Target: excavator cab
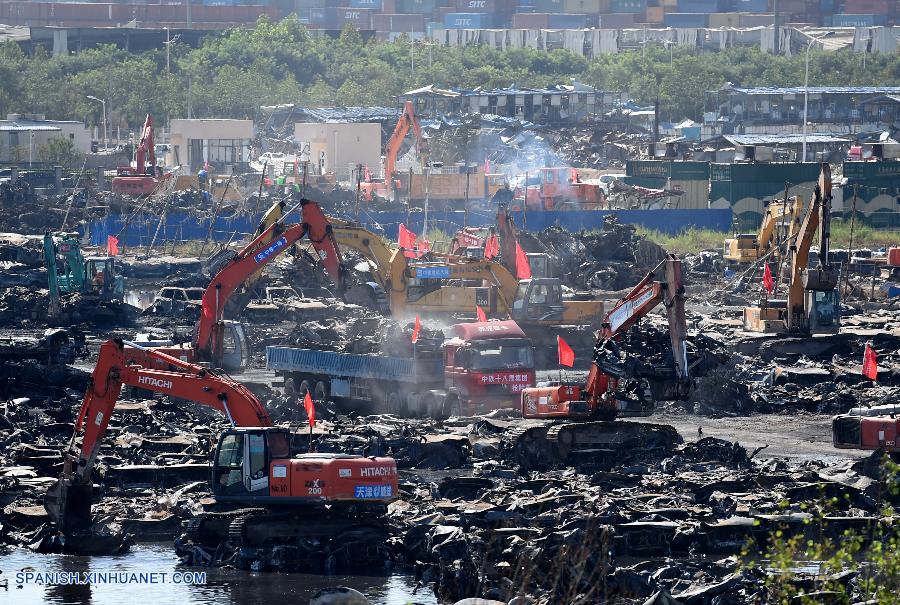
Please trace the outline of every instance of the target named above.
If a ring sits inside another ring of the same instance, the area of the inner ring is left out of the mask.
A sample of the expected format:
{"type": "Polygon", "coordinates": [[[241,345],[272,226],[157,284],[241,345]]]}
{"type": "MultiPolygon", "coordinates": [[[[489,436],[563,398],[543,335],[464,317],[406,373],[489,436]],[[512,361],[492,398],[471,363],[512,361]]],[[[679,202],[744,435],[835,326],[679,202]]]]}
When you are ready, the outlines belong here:
{"type": "Polygon", "coordinates": [[[105,300],[120,300],[124,299],[125,282],[124,277],[118,274],[117,267],[114,257],[89,257],[84,260],[85,291],[90,292],[105,300]]]}
{"type": "Polygon", "coordinates": [[[512,315],[513,319],[518,321],[539,320],[545,320],[561,318],[564,310],[562,299],[562,288],[561,283],[558,279],[550,278],[535,278],[520,281],[513,304],[512,315]]]}

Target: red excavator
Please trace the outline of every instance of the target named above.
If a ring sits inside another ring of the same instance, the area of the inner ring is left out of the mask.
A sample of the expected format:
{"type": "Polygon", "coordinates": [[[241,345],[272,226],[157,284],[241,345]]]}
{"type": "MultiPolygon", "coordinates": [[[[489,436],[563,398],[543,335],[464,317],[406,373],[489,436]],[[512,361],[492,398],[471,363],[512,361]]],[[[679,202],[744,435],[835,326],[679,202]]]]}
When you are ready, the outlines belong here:
{"type": "MultiPolygon", "coordinates": [[[[238,516],[212,512],[210,522],[204,525],[202,515],[194,523],[194,533],[210,540],[230,538],[262,543],[269,538],[288,539],[294,536],[308,535],[311,509],[316,509],[314,518],[320,526],[326,513],[319,509],[329,504],[328,514],[337,513],[349,523],[350,509],[383,510],[385,505],[396,498],[398,488],[396,462],[392,458],[355,456],[339,454],[291,454],[291,430],[273,426],[270,416],[258,399],[243,385],[207,369],[149,349],[141,349],[145,355],[176,371],[160,370],[129,363],[125,347],[138,348],[136,344],[113,339],[103,344],[75,425],[73,437],[64,453],[63,473],[46,494],[45,507],[51,519],[66,533],[88,530],[91,525],[92,473],[101,443],[123,386],[133,386],[195,402],[223,413],[233,425],[219,436],[212,464],[211,489],[217,502],[242,512],[238,516]],[[247,506],[254,506],[252,518],[247,518],[247,506]],[[241,523],[236,526],[234,522],[239,516],[241,523]]],[[[328,527],[334,529],[341,523],[335,522],[328,527]]]]}
{"type": "MultiPolygon", "coordinates": [[[[317,203],[304,198],[299,203],[302,209],[302,223],[285,225],[284,220],[290,211],[284,213],[281,218],[266,228],[249,244],[235,255],[217,274],[203,294],[201,316],[195,329],[192,343],[168,347],[156,347],[155,350],[191,363],[203,362],[229,370],[237,370],[245,367],[249,359],[249,343],[240,323],[224,319],[224,310],[232,294],[254,273],[302,238],[307,236],[329,275],[340,288],[341,280],[341,257],[330,223],[317,203]]],[[[156,357],[147,357],[140,349],[128,349],[129,360],[146,367],[160,367],[156,357]]]]}
{"type": "Polygon", "coordinates": [[[519,441],[520,453],[533,460],[542,457],[541,448],[546,447],[543,460],[546,464],[555,458],[563,462],[578,451],[605,452],[614,455],[616,448],[628,443],[640,443],[653,433],[672,440],[678,437],[670,427],[646,423],[608,422],[620,417],[652,415],[654,399],[673,400],[686,398],[691,390],[687,355],[684,289],[680,260],[670,253],[658,266],[647,274],[604,318],[599,331],[588,376],[584,386],[560,381],[537,387],[524,389],[521,398],[521,413],[527,419],[568,420],[582,421],[529,428],[519,441]],[[666,311],[674,364],[674,376],[669,368],[652,368],[650,373],[629,371],[619,360],[618,347],[615,343],[644,315],[662,303],[666,311]],[[639,401],[626,399],[619,394],[620,380],[626,377],[641,378],[645,382],[639,401]],[[657,388],[652,389],[650,382],[657,382],[657,388]]]}
{"type": "Polygon", "coordinates": [[[427,144],[415,114],[415,109],[413,101],[406,101],[402,113],[392,134],[386,146],[383,158],[383,179],[371,176],[360,183],[360,189],[365,199],[372,200],[375,195],[385,199],[390,199],[394,191],[400,186],[398,181],[395,181],[395,169],[397,157],[410,128],[414,130],[416,151],[423,166],[427,164],[427,144]]]}
{"type": "Polygon", "coordinates": [[[163,175],[162,171],[157,167],[154,143],[152,116],[148,113],[146,117],[139,143],[135,151],[135,166],[119,166],[116,170],[117,174],[112,181],[112,192],[138,197],[144,195],[150,195],[157,189],[162,181],[170,175],[163,175]]]}

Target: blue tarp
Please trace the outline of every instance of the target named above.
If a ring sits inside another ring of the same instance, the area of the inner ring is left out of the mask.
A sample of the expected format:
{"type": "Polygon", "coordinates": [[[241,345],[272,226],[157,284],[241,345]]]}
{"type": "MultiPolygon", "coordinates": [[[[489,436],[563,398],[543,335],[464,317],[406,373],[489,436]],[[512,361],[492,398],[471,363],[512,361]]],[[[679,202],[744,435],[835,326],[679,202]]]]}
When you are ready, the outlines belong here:
{"type": "MultiPolygon", "coordinates": [[[[731,229],[733,212],[729,209],[686,209],[532,212],[525,215],[521,212],[512,213],[517,226],[522,230],[535,232],[556,224],[570,231],[601,229],[605,215],[614,214],[622,221],[669,234],[677,234],[691,227],[727,232],[731,229]]],[[[117,235],[121,244],[130,246],[147,245],[154,239],[160,217],[150,215],[133,217],[126,230],[122,231],[122,226],[128,217],[121,215],[112,215],[100,220],[91,222],[88,227],[93,245],[106,245],[107,235],[117,235]]],[[[361,223],[369,229],[386,235],[393,240],[397,239],[399,224],[404,223],[413,231],[421,234],[424,217],[423,212],[362,212],[359,218],[361,223]]],[[[186,214],[175,214],[167,216],[156,237],[156,246],[165,241],[204,240],[210,232],[209,222],[201,222],[186,214]]],[[[428,226],[451,234],[466,223],[470,226],[489,226],[495,224],[495,216],[491,213],[470,212],[467,220],[462,211],[435,211],[429,213],[428,226]]],[[[255,229],[260,217],[239,216],[217,219],[211,233],[211,239],[218,241],[239,240],[255,229]]]]}

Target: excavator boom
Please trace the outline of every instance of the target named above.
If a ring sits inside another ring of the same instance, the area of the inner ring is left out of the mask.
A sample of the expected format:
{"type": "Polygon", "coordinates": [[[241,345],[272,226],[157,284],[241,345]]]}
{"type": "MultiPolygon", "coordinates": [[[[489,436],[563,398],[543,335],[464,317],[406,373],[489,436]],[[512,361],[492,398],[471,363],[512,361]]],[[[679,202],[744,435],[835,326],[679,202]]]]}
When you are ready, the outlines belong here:
{"type": "Polygon", "coordinates": [[[395,169],[397,156],[404,140],[410,128],[414,129],[416,150],[423,164],[426,164],[427,149],[420,125],[416,117],[414,103],[410,99],[404,103],[404,109],[392,134],[387,144],[385,151],[384,179],[387,183],[393,176],[395,169]]]}
{"type": "Polygon", "coordinates": [[[103,344],[75,425],[75,430],[69,448],[64,454],[64,468],[60,480],[48,490],[44,505],[50,517],[61,529],[82,528],[90,523],[91,476],[101,441],[107,430],[111,415],[123,386],[133,386],[190,400],[223,412],[235,426],[271,426],[272,422],[267,411],[252,393],[240,384],[199,366],[187,363],[159,352],[119,340],[111,340],[103,344]],[[126,346],[141,349],[147,357],[183,369],[178,372],[151,369],[127,363],[126,346]],[[76,438],[82,436],[80,449],[76,445],[76,438]]]}

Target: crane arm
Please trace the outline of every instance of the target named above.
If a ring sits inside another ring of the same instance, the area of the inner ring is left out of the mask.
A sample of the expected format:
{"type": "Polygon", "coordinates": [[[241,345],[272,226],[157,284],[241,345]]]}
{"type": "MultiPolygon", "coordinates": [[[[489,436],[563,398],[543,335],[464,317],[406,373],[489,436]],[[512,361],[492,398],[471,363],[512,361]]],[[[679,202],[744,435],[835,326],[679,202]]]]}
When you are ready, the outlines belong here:
{"type": "Polygon", "coordinates": [[[217,325],[221,323],[227,300],[246,279],[304,236],[308,236],[326,270],[340,288],[341,282],[341,261],[338,247],[330,225],[320,207],[314,202],[305,199],[300,202],[303,209],[303,223],[285,226],[281,221],[273,223],[248,245],[236,254],[216,276],[207,288],[202,298],[201,315],[193,344],[196,351],[214,352],[219,350],[217,325]]]}
{"type": "Polygon", "coordinates": [[[500,237],[501,255],[501,262],[511,274],[516,274],[516,249],[518,242],[518,234],[512,217],[508,211],[507,205],[502,203],[498,205],[498,211],[496,220],[497,224],[497,231],[500,237]]]}
{"type": "Polygon", "coordinates": [[[425,142],[419,122],[415,115],[414,103],[409,99],[404,105],[404,109],[392,134],[385,148],[385,181],[391,179],[394,173],[397,156],[404,140],[410,129],[413,128],[415,136],[415,142],[417,154],[422,155],[426,154],[426,147],[425,142]]]}
{"type": "Polygon", "coordinates": [[[116,339],[103,344],[76,421],[72,440],[68,451],[64,452],[64,466],[60,480],[49,489],[44,503],[50,518],[64,530],[72,526],[90,524],[90,511],[91,473],[95,464],[100,445],[123,386],[129,385],[186,399],[214,409],[226,415],[235,426],[272,426],[272,421],[268,413],[256,397],[242,385],[199,366],[186,363],[152,349],[142,349],[149,358],[188,370],[181,372],[150,369],[128,363],[125,346],[140,348],[135,344],[116,339]],[[78,435],[82,437],[80,449],[75,446],[78,435]]]}

